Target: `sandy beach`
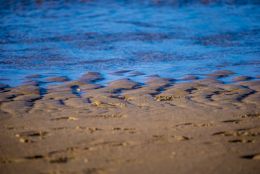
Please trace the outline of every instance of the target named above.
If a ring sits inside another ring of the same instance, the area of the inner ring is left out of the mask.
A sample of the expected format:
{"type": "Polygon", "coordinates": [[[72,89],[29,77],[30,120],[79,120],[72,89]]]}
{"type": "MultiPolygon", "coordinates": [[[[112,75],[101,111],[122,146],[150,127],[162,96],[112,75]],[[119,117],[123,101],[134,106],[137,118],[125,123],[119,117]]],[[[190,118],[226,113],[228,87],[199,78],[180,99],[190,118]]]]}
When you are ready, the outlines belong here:
{"type": "Polygon", "coordinates": [[[177,83],[172,79],[168,79],[157,76],[149,76],[143,84],[127,79],[123,79],[110,82],[107,86],[99,85],[98,80],[102,79],[102,74],[95,72],[89,72],[83,75],[80,79],[71,81],[64,77],[58,77],[46,79],[49,84],[44,88],[40,87],[36,79],[41,76],[37,75],[28,77],[27,83],[16,87],[5,85],[0,85],[0,139],[0,170],[2,174],[20,173],[63,174],[104,174],[102,173],[131,174],[135,173],[150,174],[169,173],[188,174],[192,173],[203,174],[231,173],[236,174],[256,174],[260,172],[260,80],[256,77],[236,77],[231,84],[222,83],[221,78],[229,76],[233,72],[227,71],[218,71],[207,75],[206,79],[198,79],[192,76],[186,76],[182,83],[177,83]]]}
{"type": "Polygon", "coordinates": [[[99,0],[3,0],[0,4],[0,174],[260,174],[260,19],[260,0],[99,0]]]}

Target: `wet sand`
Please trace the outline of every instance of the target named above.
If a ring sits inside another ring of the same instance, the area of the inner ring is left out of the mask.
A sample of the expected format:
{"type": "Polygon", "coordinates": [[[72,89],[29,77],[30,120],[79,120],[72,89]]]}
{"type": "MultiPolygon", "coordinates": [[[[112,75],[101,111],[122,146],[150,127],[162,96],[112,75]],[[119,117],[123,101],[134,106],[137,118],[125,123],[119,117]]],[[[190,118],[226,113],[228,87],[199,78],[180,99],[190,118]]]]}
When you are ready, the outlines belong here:
{"type": "Polygon", "coordinates": [[[260,167],[260,83],[259,79],[245,76],[235,78],[231,84],[225,84],[221,82],[221,78],[229,76],[233,72],[225,71],[219,71],[208,75],[206,79],[199,79],[193,76],[185,76],[183,83],[177,83],[172,79],[168,79],[157,76],[151,76],[142,84],[126,79],[114,81],[105,86],[99,85],[97,81],[102,79],[102,75],[98,73],[87,73],[78,80],[71,81],[65,77],[48,78],[48,82],[59,82],[55,84],[50,84],[44,89],[36,80],[32,80],[36,75],[24,85],[12,88],[7,85],[0,85],[0,104],[0,170],[2,174],[17,173],[40,173],[44,174],[77,173],[89,174],[118,173],[140,173],[144,174],[157,173],[171,174],[176,173],[181,174],[196,173],[200,174],[219,173],[260,173],[260,167]]]}

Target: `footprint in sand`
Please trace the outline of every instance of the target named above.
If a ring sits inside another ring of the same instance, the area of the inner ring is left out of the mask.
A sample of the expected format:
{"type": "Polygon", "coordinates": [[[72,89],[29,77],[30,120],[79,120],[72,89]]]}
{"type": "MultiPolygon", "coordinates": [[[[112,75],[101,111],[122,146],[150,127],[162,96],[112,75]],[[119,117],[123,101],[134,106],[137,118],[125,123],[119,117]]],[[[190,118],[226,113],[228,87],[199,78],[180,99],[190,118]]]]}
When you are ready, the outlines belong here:
{"type": "Polygon", "coordinates": [[[24,157],[24,159],[29,160],[35,160],[42,159],[45,157],[41,155],[35,155],[33,156],[28,156],[24,157]]]}
{"type": "Polygon", "coordinates": [[[97,115],[93,117],[97,118],[110,119],[115,119],[126,118],[126,116],[125,115],[117,114],[113,114],[109,115],[97,115]]]}
{"type": "Polygon", "coordinates": [[[62,120],[75,121],[79,119],[75,117],[70,117],[72,116],[68,117],[60,117],[51,119],[51,121],[57,121],[62,120]]]}
{"type": "Polygon", "coordinates": [[[53,156],[55,157],[51,156],[48,156],[46,157],[42,155],[36,155],[32,156],[28,156],[23,158],[26,160],[39,160],[43,159],[49,162],[50,163],[67,163],[71,158],[72,160],[71,156],[70,158],[66,156],[53,156]]]}
{"type": "Polygon", "coordinates": [[[86,131],[92,134],[93,133],[97,132],[98,131],[102,131],[103,129],[95,127],[87,127],[81,126],[77,126],[70,129],[74,129],[78,131],[86,131]]]}
{"type": "Polygon", "coordinates": [[[73,154],[79,152],[81,149],[78,147],[67,147],[69,148],[53,151],[49,152],[45,159],[50,163],[66,163],[71,160],[75,158],[73,154]]]}
{"type": "Polygon", "coordinates": [[[240,139],[235,139],[227,141],[230,143],[254,143],[255,141],[256,140],[252,140],[240,139]]]}
{"type": "Polygon", "coordinates": [[[225,120],[221,122],[224,123],[233,123],[237,124],[243,120],[236,119],[232,119],[230,120],[225,120]]]}
{"type": "Polygon", "coordinates": [[[136,130],[135,128],[125,128],[116,127],[112,128],[113,131],[117,131],[126,132],[132,134],[136,133],[135,129],[136,130]]]}
{"type": "Polygon", "coordinates": [[[228,136],[241,137],[241,136],[248,137],[252,137],[259,136],[260,134],[260,128],[247,128],[245,129],[239,129],[231,131],[224,131],[216,132],[211,135],[216,136],[220,135],[224,136],[228,136]]]}
{"type": "Polygon", "coordinates": [[[87,131],[92,134],[92,133],[103,130],[103,129],[95,127],[89,127],[79,126],[74,127],[76,128],[72,128],[80,131],[87,131]]]}
{"type": "Polygon", "coordinates": [[[213,123],[193,123],[187,122],[189,123],[183,123],[175,125],[175,127],[183,127],[187,126],[200,127],[209,127],[213,126],[213,123]]]}
{"type": "Polygon", "coordinates": [[[246,114],[240,117],[243,118],[260,118],[260,113],[255,113],[257,114],[246,114]]]}
{"type": "Polygon", "coordinates": [[[35,155],[31,156],[26,156],[22,158],[5,159],[0,159],[0,163],[5,164],[18,163],[25,162],[29,160],[39,160],[44,159],[44,156],[40,155],[35,155]]]}
{"type": "Polygon", "coordinates": [[[23,132],[16,134],[16,137],[43,137],[47,135],[49,133],[45,131],[25,131],[27,132],[23,132]]]}
{"type": "Polygon", "coordinates": [[[71,153],[79,149],[76,147],[72,147],[62,150],[55,151],[49,152],[49,153],[45,155],[41,155],[39,154],[30,156],[26,156],[21,159],[11,160],[11,162],[20,161],[18,162],[23,162],[27,160],[44,160],[50,163],[66,163],[70,160],[74,158],[72,155],[71,157],[71,153]]]}
{"type": "Polygon", "coordinates": [[[255,160],[260,160],[260,153],[255,153],[257,154],[246,155],[240,157],[244,159],[255,160]]]}
{"type": "Polygon", "coordinates": [[[51,163],[66,163],[72,158],[69,158],[65,156],[63,157],[58,157],[50,159],[48,157],[48,162],[51,163]]]}
{"type": "Polygon", "coordinates": [[[50,129],[56,131],[59,130],[66,130],[71,128],[68,127],[55,127],[53,128],[50,129]]]}
{"type": "Polygon", "coordinates": [[[18,133],[15,135],[19,140],[22,143],[32,143],[39,139],[41,139],[45,138],[45,136],[49,133],[45,131],[26,131],[24,132],[18,133]]]}
{"type": "Polygon", "coordinates": [[[100,141],[102,142],[98,142],[91,145],[91,147],[86,147],[85,150],[91,150],[91,151],[96,149],[97,148],[112,147],[121,147],[130,146],[134,144],[132,142],[122,141],[100,141]]]}
{"type": "MultiPolygon", "coordinates": [[[[170,141],[169,141],[169,137],[165,137],[164,135],[153,135],[154,140],[157,142],[159,141],[160,142],[172,142],[170,141]]],[[[185,141],[193,139],[190,137],[179,135],[172,135],[171,138],[173,138],[174,140],[181,141],[185,141]]]]}
{"type": "Polygon", "coordinates": [[[195,124],[193,123],[183,123],[175,125],[175,127],[189,126],[193,126],[195,124]]]}
{"type": "Polygon", "coordinates": [[[191,140],[191,138],[186,136],[175,135],[171,136],[178,141],[182,141],[191,140]]]}

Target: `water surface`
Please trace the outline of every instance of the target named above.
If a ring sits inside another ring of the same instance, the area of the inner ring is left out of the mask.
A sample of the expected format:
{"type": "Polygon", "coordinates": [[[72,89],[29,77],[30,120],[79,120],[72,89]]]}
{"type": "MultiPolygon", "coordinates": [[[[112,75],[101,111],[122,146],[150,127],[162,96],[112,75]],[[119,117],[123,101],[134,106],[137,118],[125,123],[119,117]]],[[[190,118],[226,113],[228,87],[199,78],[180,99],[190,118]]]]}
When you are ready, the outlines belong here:
{"type": "Polygon", "coordinates": [[[65,75],[72,79],[76,79],[88,71],[97,71],[103,73],[108,81],[120,78],[128,77],[138,81],[148,75],[157,74],[164,77],[179,78],[187,74],[193,74],[202,75],[216,70],[225,69],[234,71],[238,74],[254,76],[260,74],[260,7],[257,1],[219,1],[211,3],[195,1],[154,1],[150,0],[134,1],[113,0],[101,1],[80,0],[74,1],[66,0],[46,1],[12,0],[8,1],[0,0],[0,83],[5,83],[13,85],[17,85],[25,81],[25,76],[33,74],[41,74],[45,76],[54,76],[65,75]],[[120,76],[110,73],[119,70],[129,70],[142,72],[146,75],[131,77],[131,71],[120,76]]]}

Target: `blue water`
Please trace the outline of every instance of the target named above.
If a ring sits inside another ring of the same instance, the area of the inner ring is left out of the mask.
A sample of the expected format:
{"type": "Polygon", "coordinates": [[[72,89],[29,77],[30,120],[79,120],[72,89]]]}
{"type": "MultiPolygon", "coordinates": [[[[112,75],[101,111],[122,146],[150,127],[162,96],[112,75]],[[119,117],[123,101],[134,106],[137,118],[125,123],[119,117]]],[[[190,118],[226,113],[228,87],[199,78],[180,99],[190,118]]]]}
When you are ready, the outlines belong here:
{"type": "Polygon", "coordinates": [[[139,81],[146,76],[156,74],[166,77],[179,78],[188,74],[196,74],[201,75],[209,73],[215,70],[225,69],[234,71],[239,75],[247,75],[254,76],[260,74],[260,5],[257,0],[239,1],[216,1],[208,4],[206,0],[202,1],[142,0],[131,1],[115,0],[100,1],[96,0],[58,0],[54,1],[48,0],[0,0],[0,83],[6,83],[12,85],[18,85],[25,81],[25,76],[33,74],[41,74],[46,77],[53,76],[65,75],[72,79],[76,79],[88,71],[97,71],[103,73],[106,78],[105,82],[119,78],[128,77],[139,81]],[[145,75],[130,77],[131,72],[119,76],[111,73],[120,70],[142,71],[145,75]]]}

